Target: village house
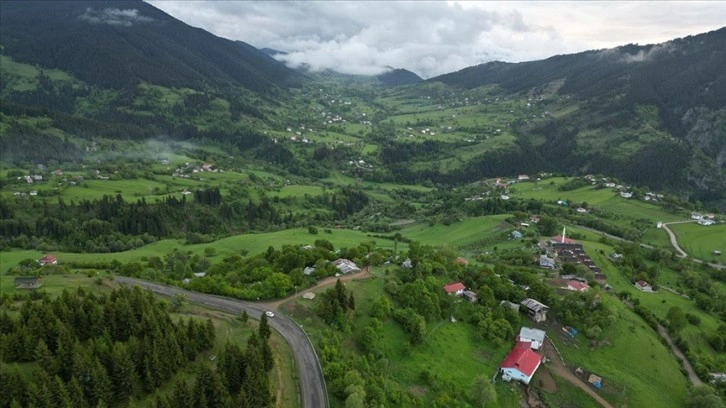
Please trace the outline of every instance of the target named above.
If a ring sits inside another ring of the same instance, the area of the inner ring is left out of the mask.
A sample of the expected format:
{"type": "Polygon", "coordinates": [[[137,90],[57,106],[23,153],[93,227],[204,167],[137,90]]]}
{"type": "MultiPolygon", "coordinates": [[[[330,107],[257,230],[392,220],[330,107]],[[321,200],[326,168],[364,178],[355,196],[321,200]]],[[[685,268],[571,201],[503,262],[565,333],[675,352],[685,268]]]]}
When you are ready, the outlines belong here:
{"type": "Polygon", "coordinates": [[[534,374],[541,363],[541,356],[536,353],[530,348],[530,344],[526,342],[517,342],[511,352],[505,358],[500,365],[500,371],[502,374],[502,379],[506,381],[517,380],[525,384],[529,384],[534,374]]]}
{"type": "Polygon", "coordinates": [[[546,321],[546,314],[549,308],[549,307],[543,304],[536,300],[529,298],[527,298],[520,302],[521,305],[525,307],[526,311],[535,322],[540,323],[546,321]]]}
{"type": "Polygon", "coordinates": [[[644,292],[653,292],[653,288],[652,287],[648,282],[641,280],[640,280],[635,283],[635,287],[639,290],[643,291],[644,292]]]}
{"type": "Polygon", "coordinates": [[[303,271],[303,274],[307,276],[311,275],[316,269],[313,267],[305,267],[303,271]]]}
{"type": "Polygon", "coordinates": [[[516,231],[512,231],[510,235],[511,239],[520,239],[524,236],[523,235],[521,232],[514,230],[516,231]]]}
{"type": "Polygon", "coordinates": [[[42,286],[43,282],[42,281],[42,277],[16,277],[14,280],[16,290],[17,289],[36,289],[42,286]]]}
{"type": "Polygon", "coordinates": [[[521,327],[520,331],[516,339],[517,342],[529,343],[531,348],[535,350],[539,350],[543,346],[546,333],[542,330],[531,328],[525,327],[521,327]]]}
{"type": "Polygon", "coordinates": [[[555,267],[555,259],[551,258],[544,254],[541,254],[539,258],[539,265],[541,268],[548,269],[554,269],[555,267]]]}
{"type": "Polygon", "coordinates": [[[55,265],[57,264],[57,260],[56,256],[49,254],[48,254],[37,260],[40,265],[40,266],[51,265],[55,265]]]}
{"type": "Polygon", "coordinates": [[[460,282],[453,282],[443,286],[444,291],[449,295],[463,296],[464,292],[466,288],[464,284],[460,282]]]}
{"type": "Polygon", "coordinates": [[[356,264],[351,261],[347,259],[342,259],[342,258],[333,262],[333,265],[343,274],[348,274],[348,273],[360,271],[360,268],[356,264]]]}
{"type": "Polygon", "coordinates": [[[515,303],[510,302],[505,300],[504,300],[500,302],[500,306],[509,309],[516,311],[518,313],[520,309],[520,305],[515,303]]]}
{"type": "Polygon", "coordinates": [[[567,285],[566,289],[572,291],[581,292],[585,292],[589,289],[589,285],[587,283],[578,281],[579,280],[569,280],[568,282],[567,280],[567,285]]]}

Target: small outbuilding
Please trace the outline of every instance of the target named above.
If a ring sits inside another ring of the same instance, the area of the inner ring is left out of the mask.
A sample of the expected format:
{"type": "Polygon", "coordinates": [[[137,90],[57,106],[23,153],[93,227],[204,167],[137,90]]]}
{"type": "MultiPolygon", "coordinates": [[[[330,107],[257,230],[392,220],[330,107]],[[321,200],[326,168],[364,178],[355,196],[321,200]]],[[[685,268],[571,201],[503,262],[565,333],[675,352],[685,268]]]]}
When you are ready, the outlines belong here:
{"type": "Polygon", "coordinates": [[[517,337],[517,342],[529,343],[531,348],[535,350],[539,350],[543,346],[546,334],[543,330],[536,329],[527,327],[522,327],[517,337]]]}
{"type": "Polygon", "coordinates": [[[530,298],[525,298],[520,304],[525,308],[527,312],[530,316],[535,322],[540,323],[546,321],[546,314],[549,308],[549,307],[538,301],[530,298]]]}

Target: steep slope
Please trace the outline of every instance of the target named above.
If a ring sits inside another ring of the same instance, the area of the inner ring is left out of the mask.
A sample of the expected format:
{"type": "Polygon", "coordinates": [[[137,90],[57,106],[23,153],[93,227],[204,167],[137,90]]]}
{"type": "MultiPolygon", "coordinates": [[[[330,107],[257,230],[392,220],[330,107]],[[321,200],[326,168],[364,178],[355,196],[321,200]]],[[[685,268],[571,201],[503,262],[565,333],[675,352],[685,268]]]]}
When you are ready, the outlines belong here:
{"type": "Polygon", "coordinates": [[[704,199],[725,198],[724,165],[726,160],[726,27],[712,32],[683,38],[656,45],[628,45],[612,49],[556,56],[545,60],[513,64],[500,62],[491,62],[434,78],[429,81],[470,89],[493,84],[508,92],[541,97],[546,90],[555,90],[555,95],[567,98],[565,104],[569,113],[531,121],[517,128],[522,147],[529,148],[532,159],[544,163],[557,162],[552,170],[572,172],[602,172],[615,175],[630,181],[654,187],[683,188],[689,184],[696,187],[704,199]],[[530,146],[528,140],[539,140],[538,145],[530,146]]]}
{"type": "Polygon", "coordinates": [[[0,36],[3,48],[2,53],[18,61],[66,71],[87,83],[103,87],[119,88],[142,81],[168,87],[189,87],[199,89],[232,85],[242,86],[255,91],[262,91],[275,86],[285,87],[299,84],[299,74],[248,44],[236,42],[217,37],[203,30],[189,26],[146,3],[139,1],[98,1],[28,2],[1,2],[0,25],[0,36]]]}

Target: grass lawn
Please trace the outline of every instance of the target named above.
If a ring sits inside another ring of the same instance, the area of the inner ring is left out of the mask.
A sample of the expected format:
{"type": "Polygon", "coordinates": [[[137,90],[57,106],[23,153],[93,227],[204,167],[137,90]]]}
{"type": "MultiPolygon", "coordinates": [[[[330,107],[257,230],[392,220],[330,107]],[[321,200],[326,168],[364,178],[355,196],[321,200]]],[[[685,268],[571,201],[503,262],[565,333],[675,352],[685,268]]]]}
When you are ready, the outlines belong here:
{"type": "Polygon", "coordinates": [[[497,234],[508,228],[512,228],[503,221],[512,216],[509,214],[500,214],[500,215],[476,217],[453,223],[449,225],[438,224],[431,226],[427,224],[414,224],[401,230],[400,233],[407,238],[427,244],[437,246],[447,245],[449,246],[458,247],[477,242],[483,239],[497,234]]]}
{"type": "Polygon", "coordinates": [[[703,226],[696,223],[670,224],[669,228],[676,234],[679,245],[688,254],[696,258],[711,262],[718,262],[725,263],[726,259],[723,254],[726,254],[726,224],[720,224],[708,226],[703,226]],[[723,255],[717,256],[713,255],[714,250],[720,250],[723,255]]]}
{"type": "Polygon", "coordinates": [[[615,309],[619,316],[615,324],[605,329],[604,338],[609,344],[591,349],[583,335],[579,336],[580,346],[568,345],[561,341],[556,333],[549,334],[563,355],[565,362],[569,368],[582,367],[603,377],[604,387],[600,394],[616,406],[653,407],[684,406],[687,394],[688,380],[681,372],[679,363],[671,352],[661,341],[660,337],[643,320],[613,296],[603,296],[603,301],[615,309]]]}

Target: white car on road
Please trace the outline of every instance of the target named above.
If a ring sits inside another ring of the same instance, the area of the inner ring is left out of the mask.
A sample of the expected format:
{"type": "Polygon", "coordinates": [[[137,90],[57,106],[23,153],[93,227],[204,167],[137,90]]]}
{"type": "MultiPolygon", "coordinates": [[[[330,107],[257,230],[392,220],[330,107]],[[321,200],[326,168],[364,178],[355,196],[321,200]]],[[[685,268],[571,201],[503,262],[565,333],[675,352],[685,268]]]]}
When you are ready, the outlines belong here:
{"type": "Polygon", "coordinates": [[[271,311],[266,311],[265,314],[267,317],[271,318],[275,316],[275,314],[271,311]]]}

